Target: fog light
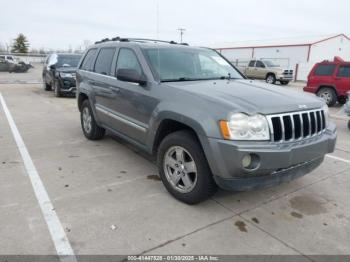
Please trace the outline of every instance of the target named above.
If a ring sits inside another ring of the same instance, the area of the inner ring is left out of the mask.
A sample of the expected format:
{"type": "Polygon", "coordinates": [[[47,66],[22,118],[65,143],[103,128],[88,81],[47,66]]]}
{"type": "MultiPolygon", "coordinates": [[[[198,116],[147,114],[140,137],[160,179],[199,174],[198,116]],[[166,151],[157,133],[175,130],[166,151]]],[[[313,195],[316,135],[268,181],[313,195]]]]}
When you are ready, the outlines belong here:
{"type": "Polygon", "coordinates": [[[252,160],[252,158],[250,154],[245,155],[242,159],[242,165],[244,168],[248,168],[251,164],[252,160]]]}

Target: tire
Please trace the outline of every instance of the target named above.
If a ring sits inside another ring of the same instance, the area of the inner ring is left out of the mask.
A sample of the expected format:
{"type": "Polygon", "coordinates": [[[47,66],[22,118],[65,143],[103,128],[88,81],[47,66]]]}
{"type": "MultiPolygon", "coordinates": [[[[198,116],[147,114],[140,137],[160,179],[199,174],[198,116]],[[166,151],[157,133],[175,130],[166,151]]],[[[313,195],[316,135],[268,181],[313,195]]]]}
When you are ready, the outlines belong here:
{"type": "Polygon", "coordinates": [[[47,84],[45,78],[43,78],[43,87],[45,91],[51,91],[52,90],[51,85],[47,84]]]}
{"type": "Polygon", "coordinates": [[[61,89],[60,85],[58,81],[55,81],[54,84],[54,93],[56,97],[60,97],[62,96],[61,89]]]}
{"type": "Polygon", "coordinates": [[[338,103],[342,105],[344,105],[347,101],[347,97],[345,96],[342,96],[338,97],[338,103]]]}
{"type": "Polygon", "coordinates": [[[317,96],[323,98],[327,105],[330,106],[330,107],[335,105],[337,101],[337,96],[335,90],[331,88],[327,87],[323,87],[317,92],[317,96]]]}
{"type": "Polygon", "coordinates": [[[265,79],[266,83],[273,84],[277,83],[276,82],[276,78],[275,75],[270,73],[270,74],[267,75],[265,79]]]}
{"type": "Polygon", "coordinates": [[[81,108],[81,112],[80,116],[81,120],[81,126],[84,134],[87,139],[92,140],[98,140],[103,138],[105,133],[105,129],[97,125],[97,124],[94,118],[90,104],[88,99],[87,99],[83,101],[81,108]]]}
{"type": "Polygon", "coordinates": [[[289,83],[289,81],[280,81],[280,84],[283,85],[288,85],[289,83]]]}
{"type": "Polygon", "coordinates": [[[217,187],[202,148],[197,138],[192,132],[185,130],[172,133],[165,137],[158,148],[157,163],[160,176],[163,183],[169,193],[179,200],[190,205],[199,203],[207,199],[216,191],[217,187]],[[172,180],[171,177],[177,181],[172,180]],[[188,163],[193,163],[192,165],[188,163]]]}

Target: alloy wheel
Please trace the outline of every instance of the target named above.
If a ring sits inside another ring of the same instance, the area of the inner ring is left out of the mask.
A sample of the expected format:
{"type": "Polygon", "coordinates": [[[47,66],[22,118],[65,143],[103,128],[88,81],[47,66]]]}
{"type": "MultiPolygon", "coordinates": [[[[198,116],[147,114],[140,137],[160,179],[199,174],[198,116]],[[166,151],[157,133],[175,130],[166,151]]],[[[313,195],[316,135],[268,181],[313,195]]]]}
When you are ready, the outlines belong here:
{"type": "Polygon", "coordinates": [[[165,154],[164,159],[163,165],[164,171],[166,178],[172,187],[176,190],[182,193],[188,193],[192,191],[195,186],[197,182],[197,168],[194,160],[190,153],[187,150],[180,146],[171,146],[165,154]]]}

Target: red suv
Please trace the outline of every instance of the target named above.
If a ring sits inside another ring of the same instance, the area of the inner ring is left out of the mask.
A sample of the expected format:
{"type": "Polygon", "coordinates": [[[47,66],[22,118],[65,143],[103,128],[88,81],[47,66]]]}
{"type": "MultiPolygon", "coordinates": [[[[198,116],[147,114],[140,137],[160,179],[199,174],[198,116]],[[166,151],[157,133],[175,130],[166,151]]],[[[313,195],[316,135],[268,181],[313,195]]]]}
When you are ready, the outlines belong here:
{"type": "Polygon", "coordinates": [[[333,61],[325,61],[315,64],[308,76],[307,86],[304,87],[304,91],[311,92],[317,94],[317,96],[322,97],[326,102],[328,106],[333,106],[337,101],[341,104],[346,103],[347,97],[347,92],[350,91],[350,62],[344,62],[340,57],[335,57],[333,61]]]}

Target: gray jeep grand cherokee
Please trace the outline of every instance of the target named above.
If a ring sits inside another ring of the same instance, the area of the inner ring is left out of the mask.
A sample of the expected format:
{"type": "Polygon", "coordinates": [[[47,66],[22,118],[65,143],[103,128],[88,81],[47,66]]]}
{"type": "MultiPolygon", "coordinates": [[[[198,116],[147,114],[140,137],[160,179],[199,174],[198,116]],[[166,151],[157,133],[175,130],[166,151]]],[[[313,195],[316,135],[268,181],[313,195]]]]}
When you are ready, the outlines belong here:
{"type": "Polygon", "coordinates": [[[326,154],[334,151],[336,136],[336,126],[328,120],[328,109],[324,102],[313,95],[289,90],[246,79],[240,72],[218,53],[212,50],[156,40],[115,38],[98,42],[88,49],[79,66],[77,73],[77,95],[83,133],[89,140],[101,139],[108,130],[137,146],[156,156],[160,177],[168,191],[176,198],[189,204],[197,203],[211,196],[218,185],[224,189],[235,190],[246,190],[274,185],[300,177],[312,171],[321,164],[326,154]]]}

